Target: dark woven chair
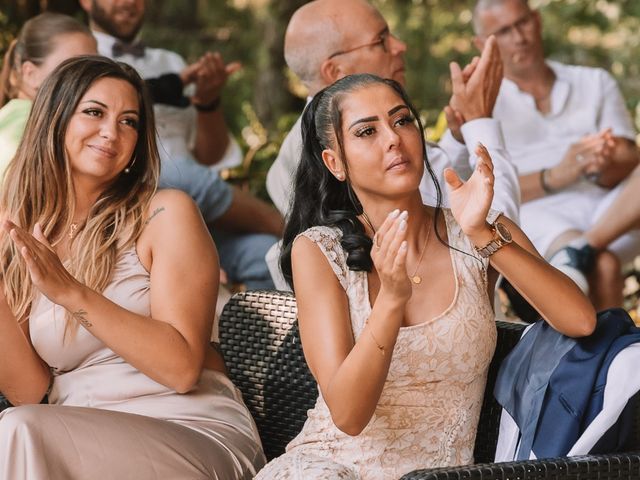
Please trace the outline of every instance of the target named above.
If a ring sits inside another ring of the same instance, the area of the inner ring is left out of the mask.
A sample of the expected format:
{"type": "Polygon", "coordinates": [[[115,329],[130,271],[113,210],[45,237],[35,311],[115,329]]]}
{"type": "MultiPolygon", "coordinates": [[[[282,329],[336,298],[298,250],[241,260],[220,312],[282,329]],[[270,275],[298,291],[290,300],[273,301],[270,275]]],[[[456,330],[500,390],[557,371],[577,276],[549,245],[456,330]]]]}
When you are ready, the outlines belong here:
{"type": "MultiPolygon", "coordinates": [[[[226,305],[220,319],[220,342],[230,377],[242,392],[244,399],[256,422],[267,458],[271,459],[283,453],[286,445],[302,429],[308,409],[313,407],[317,396],[316,382],[307,368],[302,351],[297,323],[295,299],[290,293],[271,291],[252,291],[236,294],[226,305]]],[[[519,339],[524,326],[497,321],[498,333],[497,348],[489,370],[488,383],[478,428],[474,454],[477,464],[469,466],[415,471],[403,476],[403,480],[485,479],[534,480],[551,479],[555,480],[640,479],[640,430],[637,419],[628,451],[638,450],[637,453],[590,456],[504,463],[491,463],[494,456],[499,428],[500,408],[493,398],[492,390],[500,363],[519,339]]]]}

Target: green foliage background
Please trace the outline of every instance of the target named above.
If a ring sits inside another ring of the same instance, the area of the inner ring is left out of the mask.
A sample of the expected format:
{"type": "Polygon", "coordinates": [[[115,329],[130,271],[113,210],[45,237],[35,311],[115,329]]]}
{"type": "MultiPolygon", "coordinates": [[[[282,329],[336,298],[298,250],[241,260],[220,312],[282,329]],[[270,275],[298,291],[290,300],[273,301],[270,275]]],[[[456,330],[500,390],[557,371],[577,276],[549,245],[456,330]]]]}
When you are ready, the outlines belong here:
{"type": "MultiPolygon", "coordinates": [[[[284,135],[304,105],[304,89],[286,70],[278,44],[291,12],[305,0],[148,0],[146,21],[143,34],[148,44],[174,49],[192,62],[207,50],[220,51],[226,60],[241,60],[244,69],[232,77],[225,92],[223,106],[231,129],[253,160],[249,169],[251,189],[262,195],[265,172],[273,160],[284,135]]],[[[603,67],[611,71],[619,81],[629,108],[634,114],[640,99],[640,80],[638,59],[640,55],[640,0],[531,0],[532,6],[540,9],[543,15],[545,48],[550,57],[566,62],[603,67]]],[[[466,64],[476,52],[472,42],[471,11],[473,0],[372,0],[388,20],[393,32],[407,43],[407,86],[412,98],[423,114],[426,124],[433,125],[449,96],[448,63],[453,60],[466,64]]],[[[82,16],[76,0],[40,1],[0,1],[0,49],[4,49],[25,18],[25,12],[35,13],[44,7],[82,16]]]]}
{"type": "MultiPolygon", "coordinates": [[[[171,2],[165,0],[163,10],[155,9],[154,19],[146,24],[146,36],[160,45],[168,45],[192,59],[207,49],[219,49],[227,59],[240,59],[246,67],[230,81],[225,100],[225,112],[234,133],[242,139],[245,147],[262,145],[252,165],[253,176],[260,178],[273,159],[283,135],[299,113],[302,103],[298,103],[277,113],[277,121],[263,130],[255,114],[254,91],[266,53],[263,42],[265,25],[274,20],[270,16],[275,2],[284,0],[233,0],[198,3],[199,30],[181,30],[179,22],[168,20],[176,17],[180,9],[171,10],[171,2]]],[[[532,3],[543,15],[545,48],[550,57],[564,62],[603,67],[613,73],[620,83],[629,108],[634,114],[640,99],[640,9],[638,0],[609,1],[603,0],[543,0],[532,3]]],[[[447,103],[450,92],[448,65],[451,60],[466,63],[477,53],[472,43],[471,12],[474,2],[466,0],[372,0],[389,22],[393,32],[407,43],[407,86],[411,96],[420,109],[428,125],[434,125],[441,108],[447,103]]],[[[296,80],[289,77],[290,81],[271,85],[270,89],[285,89],[300,96],[305,94],[296,80]]]]}

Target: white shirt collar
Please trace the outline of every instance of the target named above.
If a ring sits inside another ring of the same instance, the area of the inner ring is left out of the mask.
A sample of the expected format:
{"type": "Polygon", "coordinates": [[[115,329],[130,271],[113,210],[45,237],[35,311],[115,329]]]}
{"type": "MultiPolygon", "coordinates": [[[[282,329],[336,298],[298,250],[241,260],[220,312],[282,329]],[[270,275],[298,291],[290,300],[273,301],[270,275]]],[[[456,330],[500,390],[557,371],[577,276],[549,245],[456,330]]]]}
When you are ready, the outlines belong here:
{"type": "MultiPolygon", "coordinates": [[[[106,33],[92,30],[92,34],[96,39],[99,52],[106,54],[103,52],[108,52],[108,56],[110,57],[113,46],[116,42],[121,41],[121,40],[106,33]]],[[[140,40],[140,35],[137,35],[132,44],[140,40]]]]}
{"type": "MultiPolygon", "coordinates": [[[[561,113],[565,107],[570,96],[571,90],[571,84],[565,76],[562,64],[551,60],[546,60],[546,64],[554,72],[555,80],[551,92],[551,110],[547,116],[555,116],[561,113]]],[[[503,83],[506,89],[512,94],[518,95],[535,109],[535,100],[532,95],[527,92],[522,91],[514,81],[504,78],[503,83]]]]}

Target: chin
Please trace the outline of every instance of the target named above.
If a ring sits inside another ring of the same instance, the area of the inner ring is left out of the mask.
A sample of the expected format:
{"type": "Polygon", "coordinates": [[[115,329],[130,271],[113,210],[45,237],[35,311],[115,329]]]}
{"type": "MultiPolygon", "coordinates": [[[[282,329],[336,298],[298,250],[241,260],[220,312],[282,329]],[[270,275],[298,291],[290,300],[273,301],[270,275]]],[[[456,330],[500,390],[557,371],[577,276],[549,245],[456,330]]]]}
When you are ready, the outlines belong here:
{"type": "Polygon", "coordinates": [[[392,78],[393,80],[397,82],[403,87],[405,87],[405,83],[406,81],[405,77],[405,73],[403,70],[402,72],[398,72],[393,75],[392,78]]]}

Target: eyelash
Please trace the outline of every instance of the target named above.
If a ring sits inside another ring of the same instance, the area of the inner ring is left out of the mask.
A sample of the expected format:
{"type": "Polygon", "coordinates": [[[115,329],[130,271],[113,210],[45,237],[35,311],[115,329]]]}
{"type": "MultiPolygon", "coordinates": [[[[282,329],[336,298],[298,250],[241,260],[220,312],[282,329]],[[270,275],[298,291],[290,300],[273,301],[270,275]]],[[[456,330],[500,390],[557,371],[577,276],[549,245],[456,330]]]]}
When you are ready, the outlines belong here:
{"type": "MultiPolygon", "coordinates": [[[[95,108],[90,108],[83,110],[83,113],[93,117],[101,117],[103,112],[99,109],[95,108]]],[[[137,130],[138,126],[138,121],[133,118],[124,118],[122,121],[123,124],[137,130]]]]}
{"type": "MultiPolygon", "coordinates": [[[[359,138],[364,137],[371,136],[375,132],[375,128],[369,125],[365,125],[355,131],[355,136],[359,138]]],[[[414,122],[414,118],[411,114],[406,114],[395,120],[394,125],[398,125],[399,122],[404,122],[400,126],[404,126],[408,124],[412,124],[414,122]]]]}

